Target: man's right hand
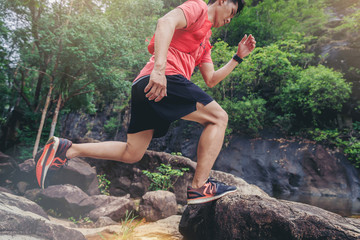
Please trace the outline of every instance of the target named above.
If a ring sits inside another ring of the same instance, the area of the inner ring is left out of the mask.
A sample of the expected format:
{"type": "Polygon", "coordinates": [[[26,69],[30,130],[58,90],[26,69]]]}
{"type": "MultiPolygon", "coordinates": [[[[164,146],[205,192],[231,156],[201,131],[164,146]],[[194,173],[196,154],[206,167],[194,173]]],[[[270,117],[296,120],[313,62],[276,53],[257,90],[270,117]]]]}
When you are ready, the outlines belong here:
{"type": "Polygon", "coordinates": [[[164,73],[159,73],[159,72],[155,70],[154,69],[150,75],[149,84],[145,87],[144,91],[146,94],[146,96],[150,101],[153,100],[158,103],[163,97],[167,96],[167,80],[164,73]]]}

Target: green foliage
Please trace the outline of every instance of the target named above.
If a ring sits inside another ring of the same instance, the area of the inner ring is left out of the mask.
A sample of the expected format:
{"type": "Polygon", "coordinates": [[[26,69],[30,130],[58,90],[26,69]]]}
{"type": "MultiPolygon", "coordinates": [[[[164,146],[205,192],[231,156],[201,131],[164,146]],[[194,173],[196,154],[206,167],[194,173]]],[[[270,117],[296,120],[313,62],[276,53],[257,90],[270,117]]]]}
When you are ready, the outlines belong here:
{"type": "Polygon", "coordinates": [[[229,115],[229,126],[233,131],[238,132],[258,133],[259,130],[263,128],[266,110],[265,106],[266,102],[264,99],[260,98],[251,97],[249,98],[243,97],[242,101],[231,101],[227,100],[222,102],[222,107],[226,110],[229,115]]]}
{"type": "Polygon", "coordinates": [[[337,32],[345,30],[345,31],[350,32],[354,35],[360,33],[360,4],[359,2],[355,3],[355,1],[352,6],[348,7],[347,8],[349,12],[352,12],[349,14],[344,16],[343,20],[341,25],[337,26],[335,29],[337,32]]]}
{"type": "MultiPolygon", "coordinates": [[[[12,93],[8,79],[7,74],[7,70],[9,62],[6,57],[7,55],[7,51],[5,47],[3,42],[7,39],[8,31],[7,27],[6,27],[4,21],[0,20],[0,73],[0,128],[6,123],[7,115],[7,114],[10,109],[10,98],[12,93]]],[[[1,129],[0,132],[1,134],[1,129]]]]}
{"type": "Polygon", "coordinates": [[[358,138],[350,138],[350,140],[346,142],[343,143],[347,145],[343,145],[344,147],[344,153],[347,155],[348,161],[349,159],[356,168],[360,168],[360,139],[358,138]]]}
{"type": "Polygon", "coordinates": [[[137,217],[132,211],[128,212],[130,211],[126,210],[124,219],[121,219],[121,232],[122,234],[121,239],[129,239],[130,236],[134,230],[141,222],[142,221],[138,221],[138,222],[134,224],[134,221],[137,217]]]}
{"type": "Polygon", "coordinates": [[[49,209],[45,212],[48,212],[46,213],[54,217],[60,218],[62,215],[59,211],[59,209],[54,209],[56,210],[52,209],[49,209]]]}
{"type": "Polygon", "coordinates": [[[322,129],[316,128],[313,130],[309,130],[308,133],[311,138],[326,145],[336,147],[343,150],[344,153],[356,168],[360,168],[360,122],[354,122],[351,129],[346,128],[341,130],[335,129],[322,129]]]}
{"type": "Polygon", "coordinates": [[[175,8],[185,2],[187,0],[168,0],[164,1],[164,10],[163,12],[165,13],[175,8]]]}
{"type": "Polygon", "coordinates": [[[320,123],[320,116],[326,111],[330,112],[333,111],[337,112],[341,111],[343,104],[349,99],[351,91],[351,84],[345,81],[341,73],[332,70],[321,65],[314,67],[310,67],[300,73],[297,80],[288,82],[279,95],[279,103],[284,112],[297,114],[298,117],[305,117],[309,115],[314,124],[320,123]]]}
{"type": "Polygon", "coordinates": [[[237,74],[241,80],[238,89],[248,94],[255,92],[267,100],[271,100],[271,96],[278,94],[279,90],[289,81],[294,80],[302,69],[308,64],[313,55],[306,52],[305,43],[311,40],[311,38],[304,38],[303,34],[295,34],[290,36],[290,39],[278,41],[265,47],[258,47],[244,62],[240,68],[236,70],[237,74]]]}
{"type": "Polygon", "coordinates": [[[312,1],[310,0],[269,0],[257,1],[257,5],[252,5],[253,0],[246,0],[247,4],[240,15],[232,20],[228,27],[214,31],[214,36],[224,39],[235,47],[242,38],[244,34],[252,34],[256,37],[258,46],[265,46],[283,38],[286,34],[294,32],[305,32],[310,35],[313,34],[324,27],[324,25],[327,21],[328,17],[324,12],[325,4],[325,0],[312,1]]]}
{"type": "Polygon", "coordinates": [[[109,190],[109,185],[112,183],[106,178],[106,174],[100,174],[102,175],[97,175],[98,181],[98,187],[100,190],[101,194],[108,195],[110,195],[109,190]]]}
{"type": "MultiPolygon", "coordinates": [[[[51,120],[56,104],[56,100],[62,96],[61,113],[80,110],[92,114],[96,113],[103,106],[115,101],[122,105],[128,102],[130,94],[131,82],[149,58],[145,38],[152,35],[158,15],[162,10],[163,4],[161,0],[141,1],[143,0],[79,1],[68,0],[60,1],[0,1],[0,123],[5,125],[11,110],[21,105],[21,114],[36,113],[41,112],[51,83],[54,87],[51,98],[51,102],[47,117],[51,120]],[[3,23],[10,17],[14,24],[12,31],[8,31],[3,23]]],[[[28,125],[27,119],[22,116],[19,120],[19,130],[28,125]]],[[[40,117],[31,122],[31,127],[35,128],[39,126],[40,117]]]]}
{"type": "MultiPolygon", "coordinates": [[[[33,125],[35,121],[36,123],[36,119],[39,119],[39,113],[33,113],[25,110],[24,118],[25,118],[22,122],[23,126],[16,128],[16,134],[17,138],[21,140],[14,148],[14,151],[17,159],[21,162],[28,159],[32,158],[32,154],[35,140],[37,133],[37,125],[33,125]]],[[[49,137],[49,133],[51,124],[51,119],[46,119],[46,123],[41,136],[40,146],[44,146],[49,137]]],[[[55,135],[59,135],[59,129],[55,130],[55,135]]]]}
{"type": "Polygon", "coordinates": [[[179,177],[183,176],[184,172],[188,171],[190,169],[186,168],[176,169],[172,169],[171,165],[170,164],[166,165],[162,163],[157,169],[160,172],[153,172],[153,173],[146,170],[142,171],[144,175],[145,175],[150,179],[151,183],[148,189],[153,191],[160,190],[166,190],[168,191],[173,188],[174,183],[175,184],[179,177]]]}
{"type": "MultiPolygon", "coordinates": [[[[209,88],[204,81],[199,70],[192,77],[192,81],[203,89],[204,89],[214,98],[218,101],[222,100],[228,97],[230,97],[229,94],[234,89],[234,85],[232,81],[228,81],[230,80],[234,74],[234,72],[230,73],[230,75],[217,85],[213,88],[209,88]]],[[[235,48],[230,46],[225,42],[220,40],[214,44],[211,55],[213,60],[215,69],[219,68],[225,64],[231,59],[235,52],[235,48]]]]}
{"type": "Polygon", "coordinates": [[[284,113],[284,114],[273,117],[274,118],[269,117],[269,120],[272,120],[272,123],[277,127],[284,133],[289,133],[293,126],[294,119],[295,115],[294,113],[284,113]]]}
{"type": "Polygon", "coordinates": [[[182,153],[180,152],[172,152],[171,155],[176,156],[182,156],[182,153]]]}
{"type": "Polygon", "coordinates": [[[115,117],[112,117],[105,123],[104,128],[105,132],[108,133],[112,133],[118,128],[121,123],[118,121],[120,120],[115,117]]]}
{"type": "Polygon", "coordinates": [[[119,99],[115,99],[113,102],[114,106],[112,109],[111,116],[109,120],[108,119],[104,125],[104,129],[107,134],[111,137],[116,137],[122,124],[122,120],[121,118],[123,111],[127,106],[128,102],[128,99],[121,100],[119,99]]]}
{"type": "MultiPolygon", "coordinates": [[[[314,55],[306,52],[306,43],[314,39],[311,37],[306,37],[302,34],[295,34],[288,35],[288,39],[278,41],[266,47],[257,47],[254,52],[245,59],[227,78],[211,89],[207,88],[199,72],[192,77],[192,81],[204,89],[213,97],[218,101],[222,101],[226,98],[230,100],[241,100],[244,95],[246,96],[254,94],[259,95],[267,101],[271,101],[271,97],[279,93],[280,88],[285,85],[288,81],[296,79],[299,72],[309,64],[314,55]]],[[[229,61],[235,52],[235,48],[222,41],[217,41],[212,49],[212,56],[214,63],[216,69],[220,68],[229,61]]]]}
{"type": "MultiPolygon", "coordinates": [[[[285,133],[300,127],[324,123],[336,118],[336,114],[348,99],[351,91],[350,84],[346,83],[341,73],[332,70],[321,65],[316,67],[310,66],[315,55],[307,52],[306,44],[315,39],[311,37],[307,37],[299,33],[287,34],[287,39],[280,40],[265,47],[257,47],[253,53],[249,56],[224,80],[213,88],[207,88],[199,72],[193,74],[193,81],[208,92],[212,97],[222,105],[229,115],[229,127],[235,132],[256,133],[267,124],[278,126],[285,133]]],[[[235,49],[223,41],[219,41],[213,46],[212,53],[215,68],[220,68],[230,59],[235,49]]]]}
{"type": "Polygon", "coordinates": [[[81,216],[80,215],[78,219],[77,219],[73,217],[68,218],[69,220],[75,224],[90,224],[94,222],[88,217],[84,217],[84,218],[81,216]]]}
{"type": "Polygon", "coordinates": [[[322,130],[318,128],[313,129],[315,130],[309,130],[308,133],[312,139],[318,142],[321,142],[328,145],[339,145],[342,141],[340,137],[341,133],[338,129],[328,129],[322,130]]]}

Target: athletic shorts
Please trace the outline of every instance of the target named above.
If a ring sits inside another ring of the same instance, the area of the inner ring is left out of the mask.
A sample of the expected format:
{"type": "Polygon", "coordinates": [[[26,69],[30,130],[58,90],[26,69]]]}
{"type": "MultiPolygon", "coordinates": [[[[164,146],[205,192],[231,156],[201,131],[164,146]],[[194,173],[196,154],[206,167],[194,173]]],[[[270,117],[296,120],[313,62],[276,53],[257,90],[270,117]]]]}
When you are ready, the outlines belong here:
{"type": "Polygon", "coordinates": [[[128,130],[128,133],[135,133],[147,130],[154,129],[154,138],[158,138],[164,136],[167,132],[171,123],[195,111],[196,111],[196,102],[206,105],[214,100],[199,87],[181,75],[170,75],[166,76],[167,80],[167,96],[158,102],[148,100],[145,95],[144,90],[149,81],[149,75],[140,78],[133,83],[131,97],[131,118],[128,130]]]}

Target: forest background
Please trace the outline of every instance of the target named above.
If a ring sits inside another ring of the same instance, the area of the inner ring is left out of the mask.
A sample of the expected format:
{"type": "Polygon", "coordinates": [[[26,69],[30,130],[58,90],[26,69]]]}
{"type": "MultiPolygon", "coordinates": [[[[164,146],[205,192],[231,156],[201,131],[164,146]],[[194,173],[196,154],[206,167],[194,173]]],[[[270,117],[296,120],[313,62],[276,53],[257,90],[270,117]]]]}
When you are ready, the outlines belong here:
{"type": "MultiPolygon", "coordinates": [[[[147,44],[155,29],[157,18],[186,0],[13,0],[0,0],[0,150],[21,161],[32,157],[34,153],[50,136],[58,133],[61,124],[57,118],[71,112],[94,114],[101,112],[108,106],[112,106],[110,117],[103,127],[106,132],[116,131],[121,125],[119,117],[129,106],[131,83],[149,58],[147,44]]],[[[197,68],[191,80],[208,92],[230,114],[227,135],[238,134],[259,135],[262,129],[275,129],[285,136],[298,136],[311,139],[342,150],[356,167],[360,167],[360,100],[359,89],[360,69],[349,67],[342,72],[326,67],[326,56],[315,50],[336,35],[352,36],[360,33],[360,2],[355,0],[246,0],[247,4],[242,13],[221,29],[213,29],[212,44],[212,58],[217,69],[229,61],[235,52],[237,44],[244,34],[252,34],[256,37],[257,47],[224,81],[211,89],[206,86],[197,68]],[[328,23],[338,5],[347,9],[347,15],[335,26],[328,23]]]]}

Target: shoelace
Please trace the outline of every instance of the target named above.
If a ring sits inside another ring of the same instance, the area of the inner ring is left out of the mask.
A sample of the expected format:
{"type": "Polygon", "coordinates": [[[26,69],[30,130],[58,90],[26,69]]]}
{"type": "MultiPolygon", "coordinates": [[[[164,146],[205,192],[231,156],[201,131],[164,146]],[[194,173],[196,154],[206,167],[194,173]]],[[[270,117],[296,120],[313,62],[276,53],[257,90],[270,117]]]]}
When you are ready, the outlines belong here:
{"type": "Polygon", "coordinates": [[[208,182],[211,182],[217,184],[223,184],[224,186],[225,183],[218,181],[211,177],[208,179],[208,182]]]}

